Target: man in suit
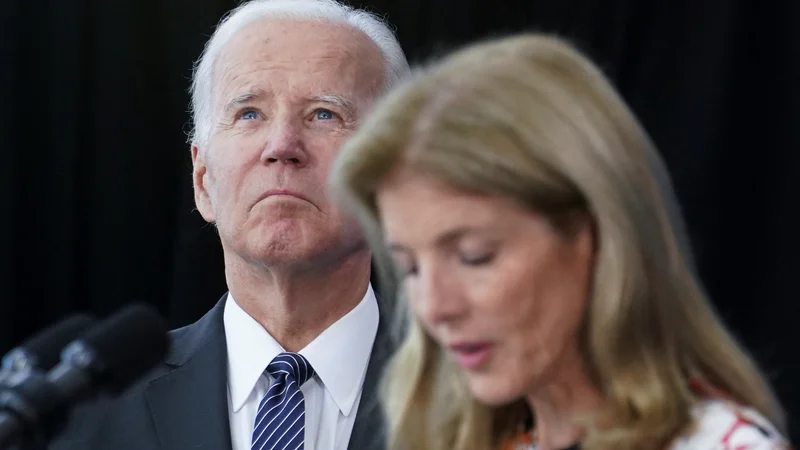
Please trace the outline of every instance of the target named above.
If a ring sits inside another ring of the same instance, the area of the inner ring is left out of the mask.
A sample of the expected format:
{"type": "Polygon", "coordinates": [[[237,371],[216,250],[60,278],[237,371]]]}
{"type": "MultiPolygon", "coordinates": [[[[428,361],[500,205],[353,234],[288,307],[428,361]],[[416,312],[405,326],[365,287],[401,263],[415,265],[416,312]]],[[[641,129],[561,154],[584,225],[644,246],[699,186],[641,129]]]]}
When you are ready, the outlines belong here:
{"type": "Polygon", "coordinates": [[[408,64],[391,30],[376,17],[329,0],[254,0],[232,11],[215,31],[197,65],[192,88],[194,123],[191,151],[196,206],[203,218],[217,227],[224,252],[228,292],[200,321],[171,333],[172,349],[165,362],[119,398],[94,404],[79,412],[53,448],[119,450],[271,449],[342,450],[382,448],[382,427],[375,384],[390,352],[384,308],[380,308],[370,283],[370,253],[355,221],[335,207],[325,187],[331,161],[372,103],[408,70],[408,64]]]}

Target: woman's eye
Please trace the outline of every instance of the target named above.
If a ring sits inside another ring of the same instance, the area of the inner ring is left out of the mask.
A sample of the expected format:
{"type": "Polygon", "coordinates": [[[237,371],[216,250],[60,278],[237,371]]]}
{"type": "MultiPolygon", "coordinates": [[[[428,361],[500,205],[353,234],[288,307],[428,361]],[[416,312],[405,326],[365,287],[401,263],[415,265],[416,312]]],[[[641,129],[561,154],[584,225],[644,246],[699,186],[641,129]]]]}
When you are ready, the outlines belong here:
{"type": "Polygon", "coordinates": [[[489,253],[487,254],[477,255],[461,256],[461,262],[466,265],[471,266],[480,266],[488,264],[492,262],[494,258],[494,254],[489,253]]]}
{"type": "Polygon", "coordinates": [[[415,274],[417,270],[415,264],[411,263],[396,261],[395,266],[398,275],[400,279],[404,279],[415,274]]]}
{"type": "Polygon", "coordinates": [[[330,120],[334,118],[335,117],[334,113],[328,110],[324,109],[320,109],[315,112],[315,115],[316,119],[321,120],[330,120]]]}
{"type": "Polygon", "coordinates": [[[404,279],[409,277],[415,275],[417,271],[415,267],[412,267],[408,268],[401,268],[400,271],[400,275],[401,279],[404,279]]]}
{"type": "Polygon", "coordinates": [[[411,258],[410,258],[403,255],[399,256],[394,256],[394,267],[395,267],[397,276],[401,279],[404,279],[415,274],[417,270],[415,262],[411,260],[411,258]]]}
{"type": "Polygon", "coordinates": [[[249,110],[244,112],[243,112],[240,117],[244,120],[253,120],[258,119],[259,116],[257,111],[249,110]]]}

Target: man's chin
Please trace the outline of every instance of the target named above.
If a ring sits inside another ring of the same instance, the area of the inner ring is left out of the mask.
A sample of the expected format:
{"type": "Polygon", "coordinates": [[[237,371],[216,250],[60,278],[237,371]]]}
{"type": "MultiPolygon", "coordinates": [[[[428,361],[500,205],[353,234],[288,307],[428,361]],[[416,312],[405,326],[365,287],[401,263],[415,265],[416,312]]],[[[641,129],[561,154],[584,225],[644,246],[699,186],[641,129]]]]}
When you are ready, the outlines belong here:
{"type": "Polygon", "coordinates": [[[302,234],[295,229],[293,233],[288,230],[262,229],[259,233],[252,232],[240,239],[232,240],[221,236],[222,245],[226,257],[226,261],[230,263],[237,259],[250,264],[266,266],[290,264],[294,261],[309,257],[308,243],[304,241],[302,234]]]}
{"type": "Polygon", "coordinates": [[[310,269],[319,265],[324,266],[343,259],[347,259],[350,255],[366,249],[363,240],[353,239],[351,245],[346,245],[341,236],[317,233],[296,224],[283,226],[287,224],[271,224],[271,226],[252,231],[243,239],[226,244],[223,238],[223,246],[226,253],[230,253],[247,263],[267,268],[295,268],[299,270],[310,269]]]}
{"type": "Polygon", "coordinates": [[[245,251],[253,262],[269,267],[288,266],[296,265],[313,258],[313,252],[306,243],[299,239],[284,239],[256,242],[249,245],[245,251]]]}

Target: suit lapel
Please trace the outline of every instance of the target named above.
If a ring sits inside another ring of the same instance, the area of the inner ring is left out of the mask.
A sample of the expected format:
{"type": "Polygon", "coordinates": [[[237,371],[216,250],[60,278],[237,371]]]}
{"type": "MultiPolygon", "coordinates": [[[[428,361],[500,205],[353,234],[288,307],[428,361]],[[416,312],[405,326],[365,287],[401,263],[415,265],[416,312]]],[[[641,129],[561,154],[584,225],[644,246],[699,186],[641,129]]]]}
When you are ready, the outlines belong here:
{"type": "Polygon", "coordinates": [[[227,391],[227,353],[223,319],[225,296],[215,307],[196,323],[177,332],[173,340],[173,349],[166,363],[174,369],[167,374],[150,382],[147,387],[146,394],[161,447],[165,450],[232,449],[229,421],[227,391]]]}
{"type": "Polygon", "coordinates": [[[356,450],[383,450],[385,446],[386,434],[384,417],[380,402],[379,387],[383,371],[388,361],[391,357],[394,349],[390,333],[389,325],[382,308],[380,321],[369,363],[353,429],[349,443],[348,448],[356,450]]]}

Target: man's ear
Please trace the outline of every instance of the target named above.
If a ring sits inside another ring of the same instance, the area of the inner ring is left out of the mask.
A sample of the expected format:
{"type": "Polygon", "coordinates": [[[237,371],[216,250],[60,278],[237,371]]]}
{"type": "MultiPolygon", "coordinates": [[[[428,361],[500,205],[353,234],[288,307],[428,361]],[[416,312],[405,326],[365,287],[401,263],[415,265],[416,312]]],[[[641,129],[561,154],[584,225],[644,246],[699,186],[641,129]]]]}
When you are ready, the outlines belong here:
{"type": "Polygon", "coordinates": [[[195,203],[197,208],[201,215],[207,222],[212,223],[216,221],[207,185],[208,181],[207,166],[204,158],[197,145],[193,143],[191,149],[191,155],[193,167],[193,183],[195,203]]]}

